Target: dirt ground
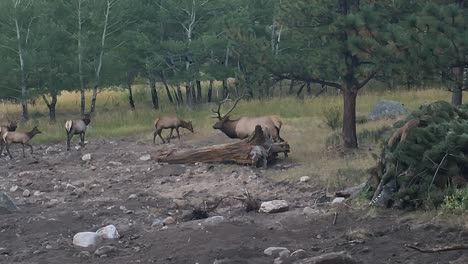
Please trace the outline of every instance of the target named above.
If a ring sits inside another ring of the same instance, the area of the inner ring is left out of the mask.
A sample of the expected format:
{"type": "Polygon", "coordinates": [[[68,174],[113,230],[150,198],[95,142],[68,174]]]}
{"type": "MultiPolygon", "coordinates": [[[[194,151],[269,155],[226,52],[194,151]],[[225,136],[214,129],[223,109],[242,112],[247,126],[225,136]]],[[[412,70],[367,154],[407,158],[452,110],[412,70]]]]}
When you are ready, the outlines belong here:
{"type": "Polygon", "coordinates": [[[404,245],[418,243],[422,247],[468,242],[468,230],[458,227],[435,224],[416,224],[405,212],[389,210],[374,211],[354,209],[344,204],[332,205],[325,199],[323,187],[315,185],[313,179],[308,183],[275,181],[269,177],[270,170],[282,170],[286,175],[290,166],[301,166],[289,160],[280,161],[267,170],[231,165],[172,165],[140,160],[146,154],[154,154],[163,148],[174,147],[186,148],[227,141],[220,135],[204,142],[183,138],[180,143],[153,146],[146,137],[118,138],[110,140],[92,139],[84,149],[64,151],[64,145],[35,145],[36,154],[21,158],[19,147],[12,149],[16,159],[0,158],[0,190],[9,195],[20,208],[19,212],[0,216],[0,263],[111,263],[115,264],[138,263],[189,263],[193,264],[232,263],[273,263],[273,258],[262,253],[267,247],[282,246],[292,251],[303,248],[308,256],[345,250],[361,263],[449,263],[468,253],[462,250],[430,254],[419,252],[404,245]],[[222,221],[189,220],[193,207],[207,203],[208,208],[222,197],[242,195],[246,189],[261,200],[284,199],[291,205],[288,212],[269,214],[254,212],[247,213],[239,201],[227,197],[209,216],[224,216],[222,221]],[[114,224],[122,237],[118,240],[104,241],[101,245],[113,245],[118,249],[102,257],[94,256],[94,250],[74,247],[71,240],[76,232],[93,231],[108,224],[114,224]],[[171,215],[178,223],[162,227],[160,222],[171,215]],[[91,152],[91,161],[82,161],[80,157],[91,152]],[[31,191],[29,198],[22,195],[25,190],[31,191]]]}

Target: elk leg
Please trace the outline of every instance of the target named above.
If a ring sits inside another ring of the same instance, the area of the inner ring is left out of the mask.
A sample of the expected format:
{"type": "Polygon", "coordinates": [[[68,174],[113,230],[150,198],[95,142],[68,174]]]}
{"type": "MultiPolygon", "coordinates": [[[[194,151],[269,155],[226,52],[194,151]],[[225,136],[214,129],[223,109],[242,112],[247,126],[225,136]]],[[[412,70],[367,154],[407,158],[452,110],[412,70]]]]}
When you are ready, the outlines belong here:
{"type": "Polygon", "coordinates": [[[14,159],[13,158],[11,154],[9,148],[10,146],[7,142],[6,144],[6,150],[10,158],[10,159],[14,159]]]}
{"type": "Polygon", "coordinates": [[[31,154],[33,154],[33,149],[32,145],[28,144],[30,143],[25,143],[25,145],[29,147],[31,150],[31,154]]]}
{"type": "Polygon", "coordinates": [[[177,126],[176,130],[178,138],[179,142],[180,140],[180,138],[179,129],[177,126]]]}
{"type": "Polygon", "coordinates": [[[73,136],[73,135],[67,132],[67,151],[70,150],[70,142],[73,136]]]}
{"type": "Polygon", "coordinates": [[[84,143],[85,135],[83,131],[81,134],[80,132],[80,138],[81,142],[80,143],[81,147],[84,147],[84,143]]]}
{"type": "Polygon", "coordinates": [[[21,143],[22,145],[23,158],[27,157],[25,155],[25,144],[23,143],[21,143]]]}
{"type": "Polygon", "coordinates": [[[155,141],[158,134],[157,129],[154,133],[153,140],[153,144],[156,144],[155,141]]]}
{"type": "Polygon", "coordinates": [[[5,145],[6,144],[2,141],[0,141],[1,148],[0,151],[0,157],[2,155],[5,145]]]}
{"type": "Polygon", "coordinates": [[[168,142],[170,142],[170,138],[171,140],[173,135],[173,130],[175,129],[171,128],[170,134],[168,138],[168,142]]]}
{"type": "Polygon", "coordinates": [[[158,131],[158,134],[159,136],[163,142],[163,144],[166,143],[161,134],[161,131],[158,131]]]}

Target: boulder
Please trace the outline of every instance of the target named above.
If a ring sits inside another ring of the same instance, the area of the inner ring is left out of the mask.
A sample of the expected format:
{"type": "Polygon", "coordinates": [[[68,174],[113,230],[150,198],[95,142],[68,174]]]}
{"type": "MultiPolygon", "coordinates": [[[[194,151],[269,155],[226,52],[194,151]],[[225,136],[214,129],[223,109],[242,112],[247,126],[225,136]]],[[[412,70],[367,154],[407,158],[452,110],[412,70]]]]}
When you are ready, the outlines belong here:
{"type": "Polygon", "coordinates": [[[305,183],[305,182],[309,182],[311,178],[310,176],[303,176],[300,178],[300,182],[305,183]]]}
{"type": "Polygon", "coordinates": [[[146,155],[145,155],[139,158],[139,160],[143,161],[147,161],[151,160],[151,156],[148,154],[146,155]]]}
{"type": "Polygon", "coordinates": [[[3,214],[8,214],[19,210],[18,208],[8,195],[2,192],[0,192],[0,215],[3,214]]]}
{"type": "Polygon", "coordinates": [[[409,111],[401,102],[388,100],[381,100],[376,104],[372,110],[369,115],[369,119],[372,120],[376,120],[384,118],[400,116],[398,115],[404,115],[409,113],[409,111]]]}
{"type": "Polygon", "coordinates": [[[94,232],[80,232],[76,234],[75,234],[73,238],[73,244],[80,247],[86,247],[84,248],[91,247],[96,247],[102,241],[102,237],[96,233],[94,232]]]}
{"type": "Polygon", "coordinates": [[[90,161],[92,158],[91,154],[88,153],[88,154],[83,155],[82,158],[83,161],[90,161]]]}
{"type": "Polygon", "coordinates": [[[272,200],[274,201],[263,202],[260,207],[259,212],[269,213],[273,213],[284,212],[289,210],[289,206],[287,202],[284,200],[272,200]]]}
{"type": "Polygon", "coordinates": [[[104,239],[118,239],[120,238],[120,234],[118,233],[117,228],[113,225],[108,225],[106,226],[101,228],[96,231],[96,233],[104,239]]]}
{"type": "Polygon", "coordinates": [[[208,225],[215,225],[220,223],[224,221],[226,219],[222,216],[211,216],[213,217],[206,218],[203,222],[203,224],[208,225]]]}

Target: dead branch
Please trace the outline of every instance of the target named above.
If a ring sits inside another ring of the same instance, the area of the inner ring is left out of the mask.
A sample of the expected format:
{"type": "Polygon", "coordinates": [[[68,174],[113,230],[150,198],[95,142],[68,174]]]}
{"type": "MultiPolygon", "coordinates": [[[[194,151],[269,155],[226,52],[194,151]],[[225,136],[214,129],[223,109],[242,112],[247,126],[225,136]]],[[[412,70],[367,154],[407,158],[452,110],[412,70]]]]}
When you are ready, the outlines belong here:
{"type": "Polygon", "coordinates": [[[407,247],[418,251],[424,253],[433,253],[450,251],[461,250],[468,250],[468,245],[454,245],[441,247],[429,248],[423,248],[415,246],[416,245],[405,244],[405,247],[407,247]]]}

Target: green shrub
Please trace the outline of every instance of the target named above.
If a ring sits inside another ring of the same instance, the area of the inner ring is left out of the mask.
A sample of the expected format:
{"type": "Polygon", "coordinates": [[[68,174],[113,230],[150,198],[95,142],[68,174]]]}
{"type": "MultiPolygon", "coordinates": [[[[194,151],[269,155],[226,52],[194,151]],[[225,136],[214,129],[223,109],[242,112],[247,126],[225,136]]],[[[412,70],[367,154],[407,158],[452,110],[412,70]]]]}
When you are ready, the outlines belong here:
{"type": "Polygon", "coordinates": [[[343,111],[341,107],[336,106],[332,106],[327,108],[323,111],[324,123],[333,131],[340,129],[342,126],[342,113],[343,111]]]}
{"type": "Polygon", "coordinates": [[[456,214],[460,214],[468,211],[468,188],[463,188],[465,189],[456,189],[453,193],[453,194],[445,196],[442,206],[442,209],[447,212],[456,214]]]}
{"type": "Polygon", "coordinates": [[[367,116],[356,116],[356,124],[365,124],[369,121],[368,120],[367,116]]]}

